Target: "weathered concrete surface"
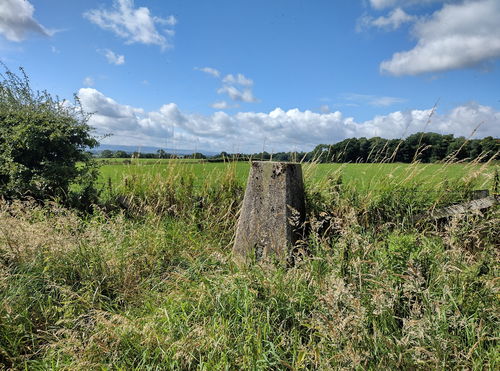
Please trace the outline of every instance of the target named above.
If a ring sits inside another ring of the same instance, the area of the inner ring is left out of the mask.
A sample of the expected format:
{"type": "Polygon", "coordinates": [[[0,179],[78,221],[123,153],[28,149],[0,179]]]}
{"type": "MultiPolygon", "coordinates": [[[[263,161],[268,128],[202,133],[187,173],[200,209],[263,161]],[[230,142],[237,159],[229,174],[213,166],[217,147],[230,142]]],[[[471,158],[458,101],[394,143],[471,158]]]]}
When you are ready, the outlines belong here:
{"type": "MultiPolygon", "coordinates": [[[[474,199],[470,201],[459,204],[453,205],[439,209],[429,211],[429,212],[417,215],[414,219],[414,221],[419,221],[427,218],[440,219],[456,215],[463,214],[470,212],[478,211],[488,209],[498,204],[500,199],[500,196],[493,195],[478,199],[474,199]]],[[[483,193],[478,192],[477,195],[486,194],[486,191],[479,191],[483,193]]]]}
{"type": "Polygon", "coordinates": [[[251,168],[237,229],[233,250],[235,256],[241,260],[260,260],[265,257],[274,256],[281,260],[287,259],[296,243],[301,237],[301,231],[305,217],[305,209],[304,190],[301,165],[294,163],[272,162],[253,162],[251,168]]]}
{"type": "Polygon", "coordinates": [[[495,196],[489,196],[487,197],[470,201],[436,210],[430,213],[430,217],[437,219],[443,218],[459,214],[464,214],[471,211],[475,211],[487,209],[497,204],[499,202],[495,196]]]}
{"type": "Polygon", "coordinates": [[[471,196],[471,200],[475,200],[489,197],[489,190],[473,190],[471,196]]]}

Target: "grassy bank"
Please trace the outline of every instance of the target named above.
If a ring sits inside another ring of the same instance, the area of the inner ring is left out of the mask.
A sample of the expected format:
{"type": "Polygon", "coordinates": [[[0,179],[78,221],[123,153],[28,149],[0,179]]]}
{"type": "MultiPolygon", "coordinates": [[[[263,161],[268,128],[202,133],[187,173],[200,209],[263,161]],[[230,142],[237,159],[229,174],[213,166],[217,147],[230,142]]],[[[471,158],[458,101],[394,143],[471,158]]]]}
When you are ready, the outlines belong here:
{"type": "Polygon", "coordinates": [[[412,222],[412,217],[422,211],[468,198],[472,189],[484,187],[484,180],[492,179],[493,167],[385,165],[345,165],[333,170],[320,165],[306,169],[309,234],[304,252],[290,268],[269,261],[242,268],[233,263],[230,249],[247,171],[247,164],[177,164],[144,166],[127,165],[125,174],[112,175],[113,167],[103,167],[103,199],[92,215],[83,216],[54,204],[43,207],[28,203],[0,204],[0,366],[17,369],[329,369],[336,368],[359,369],[499,369],[499,277],[500,213],[498,207],[487,213],[453,218],[447,222],[412,222]],[[431,192],[424,181],[436,173],[431,192]],[[207,166],[204,174],[196,166],[207,166]]]}

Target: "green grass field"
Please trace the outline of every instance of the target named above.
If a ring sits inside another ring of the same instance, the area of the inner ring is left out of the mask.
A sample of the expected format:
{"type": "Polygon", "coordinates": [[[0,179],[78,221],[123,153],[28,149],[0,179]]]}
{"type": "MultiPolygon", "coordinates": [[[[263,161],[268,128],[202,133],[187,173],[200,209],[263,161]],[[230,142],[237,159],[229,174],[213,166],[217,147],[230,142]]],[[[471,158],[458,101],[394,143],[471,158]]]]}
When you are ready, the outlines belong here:
{"type": "MultiPolygon", "coordinates": [[[[372,187],[380,187],[386,184],[394,185],[398,183],[405,184],[411,183],[416,184],[423,188],[432,188],[445,181],[451,182],[461,179],[476,179],[477,188],[487,188],[491,186],[495,169],[500,167],[496,165],[486,165],[474,163],[468,164],[347,164],[315,164],[303,163],[303,169],[304,181],[309,184],[320,183],[328,181],[329,177],[342,177],[343,181],[353,185],[360,189],[368,189],[372,187]]],[[[125,177],[167,177],[173,174],[183,174],[193,177],[197,185],[215,178],[229,169],[234,169],[237,180],[242,184],[246,183],[249,170],[249,162],[223,163],[217,163],[201,162],[197,160],[175,160],[133,159],[129,161],[113,159],[107,159],[101,169],[100,183],[110,182],[118,185],[125,177]]]]}

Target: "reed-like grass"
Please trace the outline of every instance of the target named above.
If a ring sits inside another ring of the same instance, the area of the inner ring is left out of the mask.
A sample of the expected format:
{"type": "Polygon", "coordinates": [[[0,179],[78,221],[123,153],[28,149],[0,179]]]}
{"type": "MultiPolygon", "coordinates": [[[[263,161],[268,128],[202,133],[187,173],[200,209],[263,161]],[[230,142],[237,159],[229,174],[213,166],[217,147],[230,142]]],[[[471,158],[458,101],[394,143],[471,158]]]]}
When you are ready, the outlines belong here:
{"type": "MultiPolygon", "coordinates": [[[[302,254],[296,257],[294,266],[286,267],[270,262],[241,267],[232,262],[231,245],[244,188],[236,163],[227,165],[223,171],[208,173],[200,179],[173,161],[158,174],[129,174],[107,184],[100,205],[83,217],[56,204],[0,203],[0,369],[214,369],[499,369],[498,343],[500,330],[499,275],[500,216],[498,206],[486,213],[454,217],[445,222],[425,221],[415,223],[412,218],[420,212],[468,198],[471,189],[482,186],[474,181],[491,176],[491,168],[476,167],[478,173],[468,179],[434,181],[432,188],[417,181],[422,165],[407,165],[398,175],[373,178],[364,189],[345,181],[342,166],[319,181],[306,181],[309,231],[302,254]]],[[[312,165],[305,170],[306,179],[322,165],[312,165]]],[[[449,171],[445,163],[435,171],[449,171]]]]}

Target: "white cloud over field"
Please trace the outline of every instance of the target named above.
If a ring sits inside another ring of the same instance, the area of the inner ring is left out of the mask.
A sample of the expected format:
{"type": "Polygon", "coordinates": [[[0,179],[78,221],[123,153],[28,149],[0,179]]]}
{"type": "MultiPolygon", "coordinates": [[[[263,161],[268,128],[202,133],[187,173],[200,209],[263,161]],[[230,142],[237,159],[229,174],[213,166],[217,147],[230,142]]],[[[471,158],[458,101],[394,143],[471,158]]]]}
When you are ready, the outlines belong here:
{"type": "Polygon", "coordinates": [[[164,146],[166,141],[170,142],[175,141],[177,148],[193,148],[195,144],[198,148],[219,151],[259,152],[265,142],[268,150],[279,151],[289,151],[295,149],[309,150],[319,143],[331,143],[350,137],[368,137],[379,136],[387,138],[396,138],[423,130],[467,136],[481,123],[475,137],[500,136],[500,112],[490,107],[474,103],[465,104],[457,107],[446,113],[434,113],[428,125],[432,109],[397,111],[384,115],[377,116],[370,120],[359,122],[353,118],[344,116],[341,111],[320,113],[304,110],[292,109],[287,111],[277,108],[269,112],[240,112],[230,115],[221,111],[208,115],[185,113],[174,103],[165,104],[157,110],[148,112],[143,109],[121,104],[92,88],[81,88],[78,94],[84,110],[95,113],[92,117],[90,123],[101,134],[112,133],[113,135],[107,142],[134,145],[151,145],[164,146]]]}

